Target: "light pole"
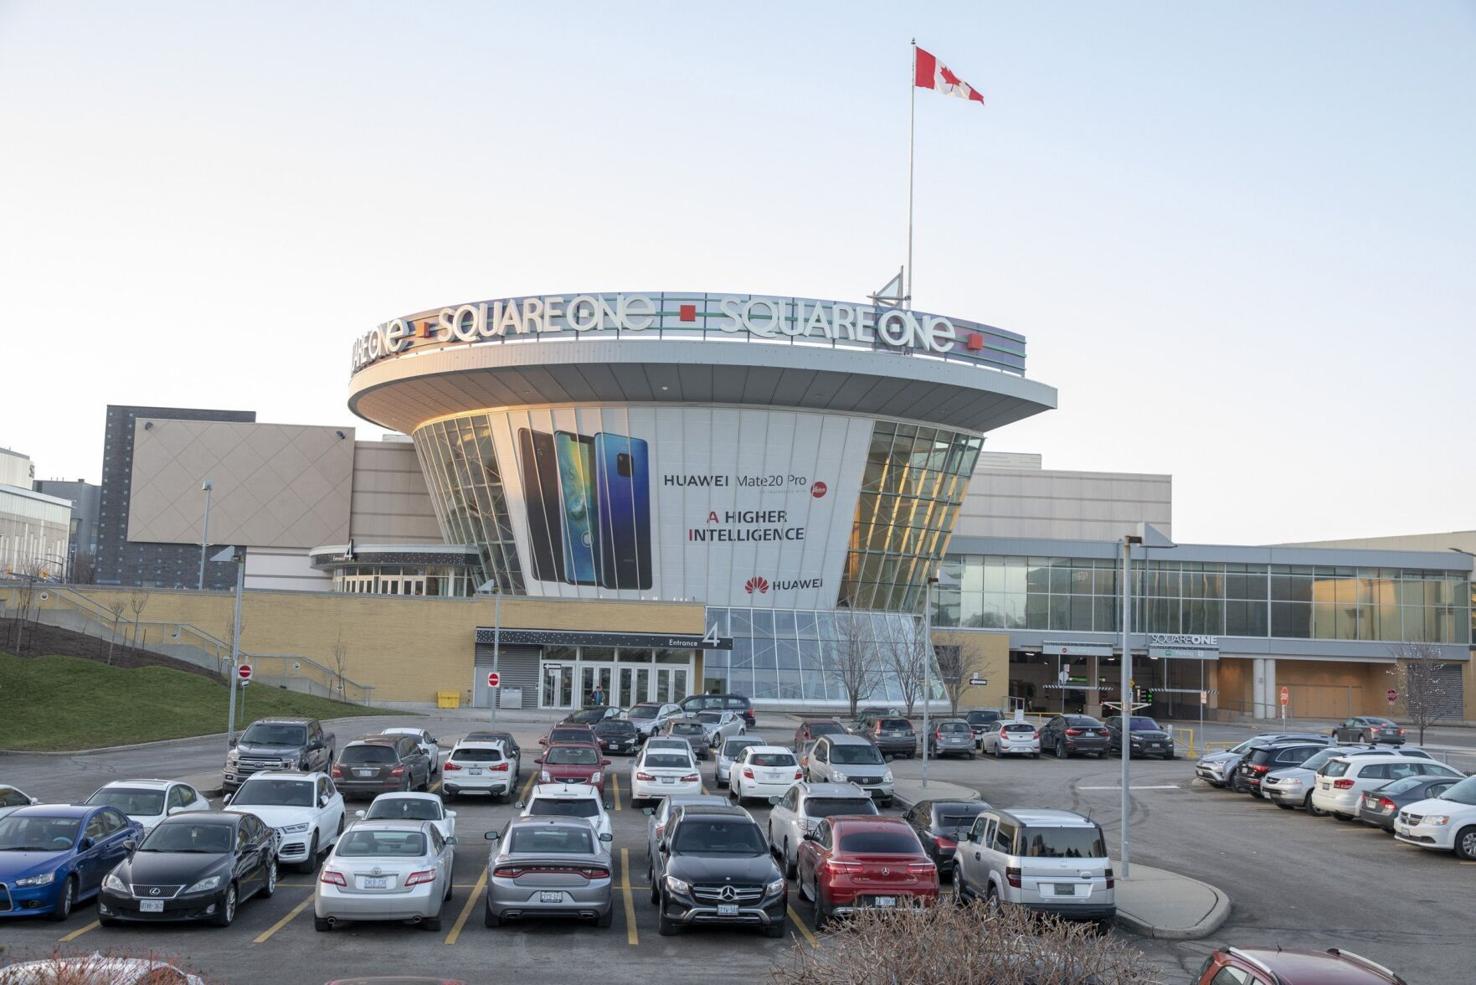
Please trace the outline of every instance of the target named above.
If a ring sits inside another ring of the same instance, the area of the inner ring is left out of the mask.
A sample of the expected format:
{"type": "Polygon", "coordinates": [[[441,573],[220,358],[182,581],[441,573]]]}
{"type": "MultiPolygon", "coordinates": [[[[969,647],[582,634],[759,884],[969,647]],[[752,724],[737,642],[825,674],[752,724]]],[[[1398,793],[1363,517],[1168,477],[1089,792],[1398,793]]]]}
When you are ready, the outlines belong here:
{"type": "Polygon", "coordinates": [[[208,546],[209,519],[213,484],[212,480],[207,479],[202,482],[201,488],[205,495],[204,512],[202,524],[202,537],[198,585],[197,590],[203,591],[205,575],[206,557],[208,546]]]}
{"type": "Polygon", "coordinates": [[[493,587],[495,593],[494,612],[493,665],[493,673],[499,673],[499,687],[490,690],[491,720],[495,725],[497,714],[497,707],[500,697],[500,673],[499,669],[500,653],[500,618],[502,591],[499,581],[494,580],[493,587]]]}
{"type": "Polygon", "coordinates": [[[1122,654],[1120,680],[1121,811],[1120,848],[1121,877],[1127,879],[1130,874],[1130,785],[1132,692],[1132,657],[1130,641],[1132,610],[1131,555],[1132,546],[1143,542],[1143,536],[1123,535],[1122,616],[1122,654]]]}
{"type": "Polygon", "coordinates": [[[923,736],[922,787],[926,791],[929,771],[929,747],[928,743],[930,735],[929,700],[931,696],[931,663],[933,656],[931,637],[931,603],[933,587],[940,581],[936,574],[928,576],[925,587],[923,645],[924,674],[923,715],[924,732],[923,736]]]}
{"type": "Polygon", "coordinates": [[[237,570],[232,631],[232,651],[229,672],[229,689],[227,747],[228,751],[233,747],[236,715],[236,693],[240,652],[241,613],[244,584],[244,570],[245,548],[232,546],[225,548],[211,559],[218,562],[236,561],[237,570]]]}

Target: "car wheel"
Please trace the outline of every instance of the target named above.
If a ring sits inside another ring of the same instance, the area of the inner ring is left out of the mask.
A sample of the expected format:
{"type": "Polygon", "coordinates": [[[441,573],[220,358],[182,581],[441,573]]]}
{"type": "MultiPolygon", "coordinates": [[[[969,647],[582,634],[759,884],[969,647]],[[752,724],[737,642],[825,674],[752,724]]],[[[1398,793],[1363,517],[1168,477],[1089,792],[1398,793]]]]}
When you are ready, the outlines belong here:
{"type": "Polygon", "coordinates": [[[986,905],[989,910],[993,912],[999,912],[1001,908],[1001,903],[998,892],[997,887],[991,883],[986,892],[986,905]]]}
{"type": "Polygon", "coordinates": [[[814,884],[814,920],[815,930],[819,931],[827,928],[831,921],[828,905],[824,898],[823,891],[819,888],[818,878],[814,884]]]}
{"type": "Polygon", "coordinates": [[[967,755],[968,755],[968,759],[972,761],[977,757],[974,751],[970,750],[967,755]]]}
{"type": "Polygon", "coordinates": [[[1055,749],[1055,756],[1059,759],[1066,759],[1068,754],[1065,742],[1063,740],[1057,742],[1055,749]]]}
{"type": "Polygon", "coordinates": [[[997,744],[993,752],[994,758],[997,760],[1002,760],[1003,756],[1001,747],[997,744]]]}
{"type": "Polygon", "coordinates": [[[1332,816],[1337,820],[1345,823],[1350,822],[1355,819],[1348,815],[1334,812],[1332,816]]]}
{"type": "Polygon", "coordinates": [[[314,929],[318,932],[328,932],[333,929],[333,925],[328,919],[314,916],[314,929]]]}
{"type": "Polygon", "coordinates": [[[454,892],[454,879],[448,876],[446,890],[442,901],[449,901],[452,899],[454,892]]]}
{"type": "Polygon", "coordinates": [[[229,927],[233,922],[235,917],[238,898],[236,884],[231,884],[227,888],[223,901],[218,908],[213,921],[216,926],[223,927],[229,927]]]}
{"type": "Polygon", "coordinates": [[[608,928],[612,925],[613,917],[613,905],[597,917],[595,922],[596,926],[603,929],[608,928]]]}
{"type": "Polygon", "coordinates": [[[278,863],[274,858],[269,864],[265,883],[260,892],[263,898],[271,898],[274,894],[276,890],[278,878],[278,863]]]}
{"type": "Polygon", "coordinates": [[[664,898],[658,902],[660,908],[658,914],[658,934],[664,937],[668,937],[676,935],[680,928],[677,922],[671,919],[667,916],[664,898]]]}
{"type": "Polygon", "coordinates": [[[1458,857],[1464,860],[1476,860],[1476,826],[1469,826],[1458,831],[1453,843],[1454,851],[1458,857]]]}
{"type": "Polygon", "coordinates": [[[489,903],[484,906],[484,925],[488,928],[496,928],[500,926],[501,921],[498,915],[494,913],[489,903]]]}
{"type": "Polygon", "coordinates": [[[952,898],[955,905],[962,906],[967,905],[967,889],[964,880],[962,870],[955,867],[953,878],[952,898]]]}
{"type": "Polygon", "coordinates": [[[76,879],[69,876],[64,884],[57,904],[48,916],[50,920],[57,922],[64,921],[69,918],[76,900],[76,879]]]}
{"type": "Polygon", "coordinates": [[[787,930],[787,922],[785,918],[780,918],[778,921],[772,922],[765,926],[764,931],[766,936],[771,939],[780,939],[784,937],[787,930]]]}
{"type": "Polygon", "coordinates": [[[298,868],[300,872],[307,873],[312,873],[316,868],[319,846],[319,837],[316,830],[313,835],[307,856],[302,862],[298,863],[298,868]]]}
{"type": "Polygon", "coordinates": [[[790,858],[788,839],[786,837],[783,848],[784,872],[787,879],[794,879],[797,875],[797,863],[790,858]]]}

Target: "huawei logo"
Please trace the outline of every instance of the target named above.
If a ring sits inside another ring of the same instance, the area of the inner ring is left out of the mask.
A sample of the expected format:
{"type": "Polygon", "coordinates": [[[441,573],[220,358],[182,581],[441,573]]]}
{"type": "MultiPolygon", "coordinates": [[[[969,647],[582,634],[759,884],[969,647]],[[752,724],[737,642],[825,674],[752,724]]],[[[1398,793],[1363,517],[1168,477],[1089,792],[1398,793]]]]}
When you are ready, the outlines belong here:
{"type": "Polygon", "coordinates": [[[768,580],[762,576],[755,576],[748,579],[744,586],[745,592],[751,595],[756,592],[762,594],[767,593],[770,586],[768,580]]]}

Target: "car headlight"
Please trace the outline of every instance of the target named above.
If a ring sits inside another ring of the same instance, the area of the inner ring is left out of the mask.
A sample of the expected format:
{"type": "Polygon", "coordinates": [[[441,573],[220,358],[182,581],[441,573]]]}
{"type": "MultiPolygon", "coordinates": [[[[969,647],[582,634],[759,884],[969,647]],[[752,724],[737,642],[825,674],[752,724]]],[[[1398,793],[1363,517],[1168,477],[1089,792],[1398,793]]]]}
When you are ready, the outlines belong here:
{"type": "Polygon", "coordinates": [[[843,772],[837,771],[832,774],[833,780],[837,782],[844,782],[848,780],[848,775],[843,772]]]}
{"type": "Polygon", "coordinates": [[[776,895],[784,891],[786,887],[786,880],[782,878],[771,882],[766,887],[766,893],[769,895],[776,895]]]}
{"type": "Polygon", "coordinates": [[[589,782],[592,785],[596,785],[600,784],[603,778],[602,775],[602,771],[595,771],[591,776],[589,782]]]}
{"type": "Polygon", "coordinates": [[[129,890],[122,880],[113,873],[109,873],[103,881],[102,886],[103,890],[124,894],[128,894],[129,890]]]}
{"type": "Polygon", "coordinates": [[[279,828],[278,831],[283,834],[293,834],[307,832],[311,826],[310,822],[303,822],[284,826],[279,828]]]}
{"type": "Polygon", "coordinates": [[[894,775],[890,769],[887,769],[883,775],[883,783],[890,783],[894,782],[894,775]]]}
{"type": "Polygon", "coordinates": [[[49,885],[55,881],[56,877],[56,873],[54,871],[16,880],[14,885],[18,887],[31,887],[49,885]]]}
{"type": "Polygon", "coordinates": [[[1451,817],[1443,815],[1431,815],[1425,817],[1422,823],[1428,825],[1441,826],[1448,825],[1451,817]]]}
{"type": "Polygon", "coordinates": [[[223,876],[218,874],[201,880],[189,886],[185,891],[186,894],[211,891],[218,888],[223,883],[223,876]]]}
{"type": "Polygon", "coordinates": [[[234,764],[238,762],[239,758],[239,752],[232,750],[227,753],[227,764],[234,764]]]}
{"type": "Polygon", "coordinates": [[[665,879],[666,886],[669,891],[677,893],[686,894],[690,893],[691,888],[689,883],[668,875],[665,879]]]}

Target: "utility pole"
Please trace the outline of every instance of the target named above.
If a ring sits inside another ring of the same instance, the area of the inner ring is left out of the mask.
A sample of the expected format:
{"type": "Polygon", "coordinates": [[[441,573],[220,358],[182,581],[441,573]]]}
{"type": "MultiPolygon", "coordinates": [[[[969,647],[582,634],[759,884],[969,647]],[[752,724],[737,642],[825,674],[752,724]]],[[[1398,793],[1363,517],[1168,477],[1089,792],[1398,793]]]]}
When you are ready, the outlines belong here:
{"type": "Polygon", "coordinates": [[[211,559],[220,562],[235,560],[237,566],[232,635],[232,646],[231,661],[228,674],[229,686],[227,749],[232,748],[235,733],[238,669],[239,665],[242,599],[244,587],[244,569],[245,549],[241,547],[227,547],[211,559]]]}
{"type": "Polygon", "coordinates": [[[1122,655],[1120,681],[1121,808],[1120,849],[1121,877],[1125,879],[1130,876],[1130,806],[1131,718],[1133,710],[1132,679],[1132,656],[1130,640],[1132,609],[1131,554],[1132,544],[1144,542],[1141,536],[1125,535],[1123,539],[1122,616],[1122,655]]]}
{"type": "Polygon", "coordinates": [[[499,687],[490,690],[491,720],[494,725],[497,718],[497,708],[500,698],[500,630],[502,590],[499,582],[494,581],[495,601],[494,606],[493,671],[499,674],[499,687]]]}
{"type": "Polygon", "coordinates": [[[922,788],[926,790],[929,773],[929,739],[931,734],[929,711],[929,700],[931,696],[931,662],[933,658],[933,651],[931,637],[931,603],[933,588],[940,580],[936,575],[929,575],[925,587],[923,643],[924,677],[923,706],[923,717],[924,731],[923,735],[922,788]]]}

